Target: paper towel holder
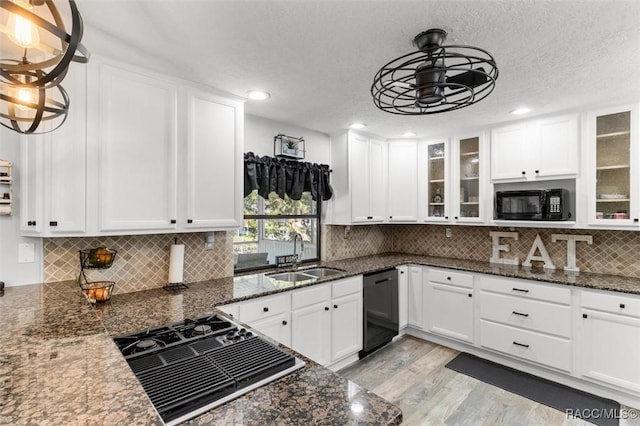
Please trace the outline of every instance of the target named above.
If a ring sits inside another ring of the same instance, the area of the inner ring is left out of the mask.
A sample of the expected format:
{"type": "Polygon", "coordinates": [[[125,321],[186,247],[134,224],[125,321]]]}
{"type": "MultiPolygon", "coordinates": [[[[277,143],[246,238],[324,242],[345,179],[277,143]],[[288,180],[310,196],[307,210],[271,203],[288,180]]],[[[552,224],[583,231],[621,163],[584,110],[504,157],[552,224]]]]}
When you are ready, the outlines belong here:
{"type": "MultiPolygon", "coordinates": [[[[183,282],[178,282],[174,283],[168,283],[162,288],[168,291],[175,291],[179,290],[186,289],[188,288],[187,284],[183,282]]],[[[178,239],[174,237],[174,241],[173,245],[177,245],[178,243],[178,239]]]]}

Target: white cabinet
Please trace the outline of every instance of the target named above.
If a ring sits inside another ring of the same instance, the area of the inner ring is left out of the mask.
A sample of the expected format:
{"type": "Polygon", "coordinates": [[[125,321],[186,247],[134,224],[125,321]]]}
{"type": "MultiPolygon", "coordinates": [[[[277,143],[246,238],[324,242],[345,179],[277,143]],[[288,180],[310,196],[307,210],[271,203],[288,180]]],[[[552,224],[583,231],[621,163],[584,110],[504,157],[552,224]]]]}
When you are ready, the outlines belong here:
{"type": "Polygon", "coordinates": [[[377,223],[385,221],[387,205],[387,146],[386,142],[358,134],[350,132],[332,137],[331,143],[332,185],[334,189],[333,209],[330,223],[339,224],[364,223],[377,223]]]}
{"type": "MultiPolygon", "coordinates": [[[[362,285],[360,281],[360,285],[356,284],[353,292],[340,296],[336,296],[336,291],[341,289],[334,287],[333,289],[331,325],[331,358],[332,362],[337,361],[347,356],[358,353],[362,348],[362,314],[363,306],[362,285]]],[[[341,287],[348,287],[350,284],[337,284],[341,287]]]]}
{"type": "Polygon", "coordinates": [[[287,312],[273,315],[263,319],[254,321],[250,324],[251,327],[286,346],[291,346],[291,335],[290,314],[287,312]]]}
{"type": "Polygon", "coordinates": [[[587,161],[588,205],[588,223],[594,225],[602,225],[615,227],[622,226],[640,227],[640,187],[639,183],[640,149],[637,132],[638,118],[638,110],[635,105],[592,112],[587,117],[588,151],[587,161]]]}
{"type": "Polygon", "coordinates": [[[424,294],[424,310],[427,314],[427,328],[430,332],[442,335],[469,343],[473,343],[474,339],[473,332],[474,328],[473,275],[432,268],[425,272],[427,283],[424,294]]]}
{"type": "Polygon", "coordinates": [[[578,120],[577,115],[569,115],[513,124],[491,130],[491,181],[519,181],[553,179],[578,176],[579,170],[579,155],[578,120]]]}
{"type": "MultiPolygon", "coordinates": [[[[290,322],[291,300],[288,293],[254,299],[238,304],[238,319],[260,332],[281,343],[288,346],[291,342],[291,327],[290,322]]],[[[222,310],[226,312],[233,312],[233,307],[222,310]]]]}
{"type": "Polygon", "coordinates": [[[478,132],[467,136],[456,137],[452,146],[452,196],[450,197],[453,217],[456,222],[463,223],[483,223],[486,211],[491,207],[491,198],[485,195],[490,191],[486,191],[488,164],[486,153],[484,133],[478,132]]]}
{"type": "Polygon", "coordinates": [[[409,266],[408,271],[408,325],[421,329],[423,328],[423,268],[419,266],[409,266]]]}
{"type": "Polygon", "coordinates": [[[581,300],[580,343],[578,347],[581,361],[580,374],[587,379],[622,388],[640,395],[640,297],[631,295],[617,295],[585,290],[581,290],[581,300]]]}
{"type": "Polygon", "coordinates": [[[98,194],[99,232],[164,231],[176,229],[177,217],[177,203],[176,199],[177,183],[178,91],[176,83],[163,77],[97,60],[92,60],[89,66],[89,99],[97,103],[92,120],[90,137],[95,146],[97,158],[97,174],[93,193],[98,194]]]}
{"type": "Polygon", "coordinates": [[[399,329],[401,330],[408,326],[408,304],[409,268],[403,265],[398,267],[398,288],[399,296],[398,294],[399,306],[399,329]]]}
{"type": "Polygon", "coordinates": [[[418,217],[418,144],[413,141],[393,141],[388,144],[388,193],[387,197],[388,209],[388,222],[416,222],[418,217]]]}
{"type": "Polygon", "coordinates": [[[449,210],[451,202],[449,161],[450,153],[449,141],[426,142],[426,168],[427,172],[426,193],[427,200],[426,207],[426,221],[435,222],[448,222],[450,213],[449,210]]]}
{"type": "Polygon", "coordinates": [[[179,226],[184,226],[189,229],[214,229],[239,227],[242,220],[242,174],[243,166],[241,161],[236,161],[243,156],[241,143],[243,128],[243,113],[242,104],[200,90],[188,89],[186,94],[187,108],[187,121],[186,178],[181,187],[186,196],[186,211],[179,220],[179,226]]]}
{"type": "Polygon", "coordinates": [[[292,308],[291,317],[292,321],[291,342],[292,348],[322,365],[328,365],[331,361],[331,284],[324,284],[292,292],[292,308]]]}
{"type": "MultiPolygon", "coordinates": [[[[86,159],[87,146],[86,127],[86,65],[72,65],[63,83],[71,101],[67,118],[61,127],[50,133],[25,136],[21,142],[21,230],[24,235],[53,236],[65,236],[84,235],[87,229],[86,212],[86,191],[99,190],[94,187],[87,188],[86,159]]],[[[44,124],[46,129],[50,124],[44,124]]]]}

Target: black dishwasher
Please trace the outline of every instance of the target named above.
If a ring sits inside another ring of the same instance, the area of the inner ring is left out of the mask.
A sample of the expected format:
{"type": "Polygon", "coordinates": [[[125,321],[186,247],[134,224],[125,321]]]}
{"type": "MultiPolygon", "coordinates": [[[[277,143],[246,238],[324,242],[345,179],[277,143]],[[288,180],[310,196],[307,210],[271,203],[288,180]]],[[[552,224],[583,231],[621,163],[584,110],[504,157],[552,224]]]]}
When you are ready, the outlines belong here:
{"type": "Polygon", "coordinates": [[[398,280],[398,273],[395,268],[364,275],[364,290],[363,294],[364,308],[363,322],[364,327],[363,336],[363,349],[359,354],[360,358],[364,357],[392,340],[394,336],[398,335],[399,325],[398,280]]]}

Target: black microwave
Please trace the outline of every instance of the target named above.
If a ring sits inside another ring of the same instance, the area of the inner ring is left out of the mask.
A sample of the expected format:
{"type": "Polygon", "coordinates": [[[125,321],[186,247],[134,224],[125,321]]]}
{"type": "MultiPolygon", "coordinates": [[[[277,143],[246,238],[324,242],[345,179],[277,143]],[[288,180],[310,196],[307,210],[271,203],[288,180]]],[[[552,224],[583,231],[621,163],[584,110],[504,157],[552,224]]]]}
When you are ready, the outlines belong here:
{"type": "Polygon", "coordinates": [[[567,220],[572,217],[569,208],[569,191],[566,189],[545,189],[537,190],[497,191],[495,198],[495,219],[510,220],[526,220],[559,221],[567,220]]]}

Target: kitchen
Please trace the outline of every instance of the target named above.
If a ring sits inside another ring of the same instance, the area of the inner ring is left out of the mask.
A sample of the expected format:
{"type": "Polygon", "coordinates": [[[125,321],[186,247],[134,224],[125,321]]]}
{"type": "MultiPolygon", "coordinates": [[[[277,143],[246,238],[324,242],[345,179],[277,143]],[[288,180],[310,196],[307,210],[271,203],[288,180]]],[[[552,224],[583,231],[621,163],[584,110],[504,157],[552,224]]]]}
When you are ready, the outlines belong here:
{"type": "MultiPolygon", "coordinates": [[[[591,287],[629,298],[622,322],[636,329],[638,224],[638,168],[637,110],[640,88],[632,70],[638,69],[638,6],[631,2],[430,2],[281,2],[188,4],[98,1],[77,3],[86,25],[82,43],[92,53],[87,65],[74,63],[62,84],[72,99],[67,122],[37,142],[25,144],[20,134],[1,128],[0,158],[14,162],[14,214],[0,217],[0,280],[6,284],[1,318],[10,318],[8,331],[55,346],[56,329],[63,344],[83,346],[85,360],[103,357],[96,375],[88,365],[71,373],[79,384],[83,374],[93,377],[82,392],[95,408],[112,401],[110,423],[118,423],[122,400],[113,396],[121,386],[140,389],[103,327],[113,336],[208,314],[213,301],[236,301],[229,293],[192,298],[206,292],[196,283],[216,280],[215,288],[226,292],[234,274],[236,228],[242,224],[242,153],[273,156],[275,135],[304,136],[305,162],[330,164],[334,197],[321,204],[322,215],[316,243],[323,264],[349,272],[317,285],[394,266],[413,278],[399,284],[406,291],[407,323],[419,337],[461,350],[477,346],[483,334],[475,321],[483,306],[473,305],[470,339],[434,340],[432,311],[433,269],[466,271],[471,274],[472,301],[485,297],[483,283],[495,272],[491,257],[506,269],[508,261],[524,264],[533,255],[534,271],[496,273],[521,279],[575,285],[563,309],[601,313],[603,308],[575,300],[582,288],[591,287]],[[500,72],[493,93],[477,105],[433,115],[403,117],[378,111],[371,99],[371,82],[377,70],[392,59],[416,50],[410,42],[417,33],[439,27],[448,31],[447,44],[479,46],[494,55],[500,72]],[[556,222],[508,221],[493,217],[496,191],[569,188],[571,219],[556,222]],[[598,118],[628,112],[627,188],[597,187],[595,167],[602,173],[621,173],[610,164],[596,166],[596,130],[598,118]],[[77,251],[102,246],[119,250],[111,269],[88,271],[89,279],[115,281],[113,300],[91,308],[73,283],[80,270],[77,251]],[[205,101],[232,115],[220,128],[231,120],[232,140],[217,156],[215,171],[207,162],[208,148],[193,144],[189,118],[205,101]],[[170,249],[175,237],[184,248],[184,279],[191,287],[175,297],[160,288],[168,282],[170,249]],[[555,170],[550,176],[536,177],[535,155],[508,151],[509,141],[523,138],[542,148],[542,167],[555,170]],[[477,152],[481,163],[477,188],[455,183],[475,176],[460,154],[477,152]],[[536,144],[534,134],[545,129],[572,129],[552,145],[536,144]],[[172,304],[158,308],[126,302],[144,296],[148,290],[172,304]],[[272,96],[264,101],[246,100],[249,89],[266,89],[272,96]],[[111,370],[123,374],[122,382],[99,380],[111,370]],[[508,113],[524,103],[534,110],[520,117],[508,113]],[[593,242],[575,240],[572,253],[566,236],[591,237],[593,242]],[[351,148],[359,150],[361,163],[348,163],[351,148]],[[615,276],[596,286],[592,274],[615,276]],[[368,125],[359,131],[346,130],[356,120],[368,125]],[[215,219],[190,215],[212,209],[215,219]],[[564,267],[580,267],[577,277],[564,273],[564,267]],[[378,151],[384,161],[361,160],[378,151]],[[513,178],[511,167],[530,175],[513,178]],[[78,313],[61,315],[62,306],[78,313]],[[36,291],[30,284],[47,283],[36,291]],[[133,324],[122,325],[129,314],[133,324]]],[[[4,392],[20,396],[29,382],[43,385],[39,396],[65,395],[57,379],[47,373],[44,385],[34,371],[19,379],[7,372],[24,358],[2,345],[4,392]]],[[[609,383],[576,379],[599,390],[624,389],[624,403],[638,409],[637,366],[609,383]]],[[[545,368],[500,356],[500,361],[568,381],[580,374],[579,349],[571,349],[571,366],[545,368]]],[[[47,363],[34,355],[44,370],[62,368],[81,356],[46,348],[47,363]]],[[[26,399],[21,408],[37,423],[48,418],[26,399]]],[[[90,421],[99,417],[79,403],[69,410],[90,421]]],[[[151,418],[154,410],[140,391],[132,398],[151,418]]],[[[580,339],[575,325],[564,340],[580,339]]],[[[384,411],[382,403],[372,397],[365,402],[384,411]]],[[[623,344],[638,353],[635,339],[623,344]]],[[[68,422],[68,418],[49,416],[52,422],[68,422]]]]}

